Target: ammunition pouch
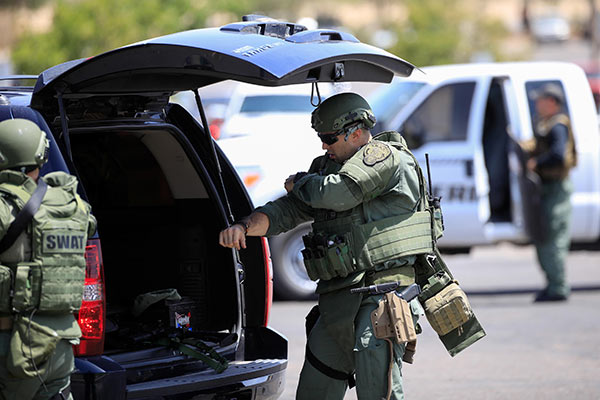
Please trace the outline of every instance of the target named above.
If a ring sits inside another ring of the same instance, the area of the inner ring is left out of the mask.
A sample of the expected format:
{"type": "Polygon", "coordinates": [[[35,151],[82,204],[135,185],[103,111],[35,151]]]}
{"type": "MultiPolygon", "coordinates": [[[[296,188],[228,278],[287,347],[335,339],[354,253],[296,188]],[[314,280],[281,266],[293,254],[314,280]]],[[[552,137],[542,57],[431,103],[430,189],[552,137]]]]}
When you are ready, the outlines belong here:
{"type": "Polygon", "coordinates": [[[310,279],[315,281],[319,279],[329,280],[335,277],[345,277],[350,273],[354,272],[355,268],[349,244],[343,236],[335,235],[326,238],[318,234],[309,233],[303,237],[305,248],[302,252],[307,273],[310,279]]]}

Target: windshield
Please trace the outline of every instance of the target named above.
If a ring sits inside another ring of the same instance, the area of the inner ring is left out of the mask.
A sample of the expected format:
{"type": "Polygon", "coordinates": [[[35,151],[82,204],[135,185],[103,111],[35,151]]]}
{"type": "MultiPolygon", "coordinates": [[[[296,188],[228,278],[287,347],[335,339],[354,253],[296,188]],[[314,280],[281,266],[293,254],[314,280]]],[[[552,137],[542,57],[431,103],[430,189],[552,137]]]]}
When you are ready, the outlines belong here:
{"type": "Polygon", "coordinates": [[[306,112],[310,113],[315,108],[311,105],[310,96],[300,95],[262,95],[258,96],[247,96],[244,100],[240,110],[241,113],[266,112],[306,112]]]}
{"type": "Polygon", "coordinates": [[[421,82],[400,81],[389,85],[383,86],[371,96],[369,102],[378,122],[385,123],[395,116],[399,110],[403,108],[414,96],[425,83],[421,82]]]}

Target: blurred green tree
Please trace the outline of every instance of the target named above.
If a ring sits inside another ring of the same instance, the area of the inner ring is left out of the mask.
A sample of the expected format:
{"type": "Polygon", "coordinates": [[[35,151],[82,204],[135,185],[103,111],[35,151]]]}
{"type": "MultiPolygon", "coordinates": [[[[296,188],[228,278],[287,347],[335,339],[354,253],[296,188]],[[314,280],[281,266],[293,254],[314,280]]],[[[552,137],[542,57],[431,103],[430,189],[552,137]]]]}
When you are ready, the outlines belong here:
{"type": "MultiPolygon", "coordinates": [[[[108,50],[149,38],[180,31],[205,27],[207,19],[210,15],[220,12],[235,19],[253,9],[259,9],[264,4],[266,8],[272,6],[273,0],[215,0],[209,1],[187,0],[143,0],[56,0],[55,13],[51,31],[44,33],[35,33],[27,32],[20,37],[12,52],[12,59],[16,72],[26,74],[37,74],[49,67],[68,60],[93,56],[108,50]]],[[[15,1],[44,1],[42,0],[11,0],[15,1]]],[[[280,3],[291,3],[291,0],[286,0],[280,3]]]]}
{"type": "Polygon", "coordinates": [[[406,8],[406,20],[393,24],[387,28],[397,33],[397,41],[388,50],[419,66],[464,62],[468,62],[479,56],[485,58],[496,60],[502,59],[502,55],[499,49],[500,40],[505,36],[506,30],[500,22],[482,19],[480,15],[475,15],[476,11],[469,11],[462,0],[403,0],[406,8]]]}

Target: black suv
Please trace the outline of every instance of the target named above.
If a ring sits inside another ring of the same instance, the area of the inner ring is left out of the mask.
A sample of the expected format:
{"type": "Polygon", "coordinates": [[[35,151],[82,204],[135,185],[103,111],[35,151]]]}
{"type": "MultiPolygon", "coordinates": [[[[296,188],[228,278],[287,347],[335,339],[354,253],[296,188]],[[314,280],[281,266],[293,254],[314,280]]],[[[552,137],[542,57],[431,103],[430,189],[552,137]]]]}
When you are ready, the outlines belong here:
{"type": "Polygon", "coordinates": [[[84,299],[78,318],[84,337],[76,349],[76,369],[71,380],[75,399],[275,399],[283,392],[287,353],[287,340],[267,326],[272,296],[272,276],[267,240],[249,237],[247,249],[239,252],[218,246],[218,232],[234,220],[251,212],[253,206],[237,174],[203,126],[207,126],[197,88],[228,79],[270,86],[321,81],[361,81],[390,82],[394,74],[409,75],[414,66],[382,50],[363,44],[347,33],[325,30],[311,31],[294,24],[252,19],[216,28],[182,32],[123,47],[95,57],[68,62],[49,69],[36,77],[34,86],[7,86],[20,80],[17,76],[4,80],[0,93],[0,120],[23,117],[34,121],[49,135],[51,146],[49,162],[42,168],[42,174],[61,169],[79,177],[81,195],[90,202],[98,222],[98,234],[89,240],[86,253],[87,271],[84,299]],[[183,107],[168,102],[173,92],[193,90],[203,123],[199,124],[183,107]],[[182,299],[156,301],[140,314],[132,311],[137,296],[171,290],[176,289],[182,299]]]}

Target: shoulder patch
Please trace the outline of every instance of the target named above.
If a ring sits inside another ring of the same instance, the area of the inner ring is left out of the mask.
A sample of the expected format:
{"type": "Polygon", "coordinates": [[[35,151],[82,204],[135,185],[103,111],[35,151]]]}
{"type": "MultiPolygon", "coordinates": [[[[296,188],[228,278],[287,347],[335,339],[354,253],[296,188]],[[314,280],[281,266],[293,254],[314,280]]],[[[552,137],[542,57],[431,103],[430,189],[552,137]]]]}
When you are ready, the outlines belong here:
{"type": "Polygon", "coordinates": [[[363,155],[363,160],[364,164],[368,166],[372,166],[379,162],[384,160],[389,157],[391,153],[391,149],[385,144],[374,140],[369,143],[365,148],[363,155]]]}

